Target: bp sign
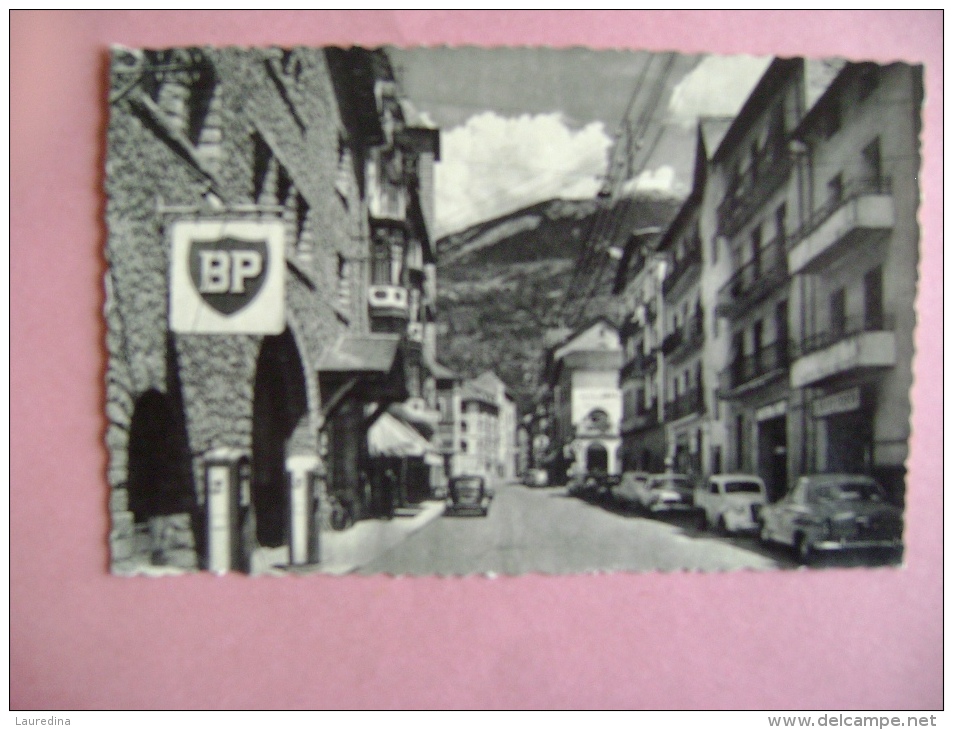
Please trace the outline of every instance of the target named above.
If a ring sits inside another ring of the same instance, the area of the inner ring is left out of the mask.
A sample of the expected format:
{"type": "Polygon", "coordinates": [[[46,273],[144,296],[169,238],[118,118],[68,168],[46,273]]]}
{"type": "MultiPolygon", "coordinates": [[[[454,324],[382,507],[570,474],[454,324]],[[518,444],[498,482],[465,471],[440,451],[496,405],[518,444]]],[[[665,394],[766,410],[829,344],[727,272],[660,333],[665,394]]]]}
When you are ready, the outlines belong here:
{"type": "Polygon", "coordinates": [[[278,334],[285,328],[284,265],[284,225],[279,221],[242,221],[202,220],[178,222],[172,225],[169,316],[171,331],[186,333],[278,334]]]}

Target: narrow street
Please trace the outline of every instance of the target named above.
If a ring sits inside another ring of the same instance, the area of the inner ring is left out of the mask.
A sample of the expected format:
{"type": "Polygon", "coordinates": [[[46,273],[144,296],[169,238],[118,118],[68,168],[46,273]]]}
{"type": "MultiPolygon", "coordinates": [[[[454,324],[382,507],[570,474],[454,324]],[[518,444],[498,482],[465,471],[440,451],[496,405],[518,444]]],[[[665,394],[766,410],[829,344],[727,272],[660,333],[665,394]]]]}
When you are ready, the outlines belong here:
{"type": "Polygon", "coordinates": [[[360,569],[359,573],[424,574],[463,575],[475,573],[509,574],[530,572],[567,573],[603,570],[697,570],[766,569],[796,565],[782,549],[762,545],[754,536],[723,538],[698,530],[694,516],[647,517],[621,508],[608,508],[568,496],[564,487],[530,488],[517,484],[499,485],[488,517],[442,516],[360,569]]]}

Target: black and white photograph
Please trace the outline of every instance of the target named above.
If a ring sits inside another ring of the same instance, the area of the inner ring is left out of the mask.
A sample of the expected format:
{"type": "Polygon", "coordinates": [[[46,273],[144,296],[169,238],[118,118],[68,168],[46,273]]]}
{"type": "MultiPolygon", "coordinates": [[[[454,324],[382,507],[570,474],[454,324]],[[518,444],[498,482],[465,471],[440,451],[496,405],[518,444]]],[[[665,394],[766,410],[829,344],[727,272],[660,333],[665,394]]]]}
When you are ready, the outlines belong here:
{"type": "Polygon", "coordinates": [[[114,575],[172,576],[200,571],[262,575],[501,575],[902,567],[910,432],[918,262],[923,68],[902,62],[528,47],[114,47],[110,50],[106,142],[105,396],[110,567],[114,575]]]}

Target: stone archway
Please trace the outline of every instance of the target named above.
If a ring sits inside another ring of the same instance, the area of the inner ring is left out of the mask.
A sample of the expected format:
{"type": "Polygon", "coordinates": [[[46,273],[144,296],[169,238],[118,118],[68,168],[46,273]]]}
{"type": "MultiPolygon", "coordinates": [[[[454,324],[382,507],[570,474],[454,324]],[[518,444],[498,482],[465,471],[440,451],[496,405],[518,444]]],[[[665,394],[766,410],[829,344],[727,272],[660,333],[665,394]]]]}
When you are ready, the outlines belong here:
{"type": "Polygon", "coordinates": [[[260,545],[267,547],[276,547],[287,544],[289,531],[288,516],[288,486],[286,472],[286,460],[296,441],[308,442],[308,414],[306,382],[299,350],[291,333],[287,328],[281,335],[265,337],[262,342],[256,366],[252,420],[252,503],[254,508],[257,538],[260,545]]]}
{"type": "Polygon", "coordinates": [[[129,493],[129,507],[137,523],[143,523],[154,517],[191,512],[194,505],[191,466],[184,427],[168,396],[155,389],[149,389],[136,400],[129,430],[127,486],[129,493]]]}
{"type": "Polygon", "coordinates": [[[605,446],[598,442],[594,442],[589,445],[586,450],[586,471],[591,472],[595,471],[608,472],[609,462],[609,455],[605,446]]]}

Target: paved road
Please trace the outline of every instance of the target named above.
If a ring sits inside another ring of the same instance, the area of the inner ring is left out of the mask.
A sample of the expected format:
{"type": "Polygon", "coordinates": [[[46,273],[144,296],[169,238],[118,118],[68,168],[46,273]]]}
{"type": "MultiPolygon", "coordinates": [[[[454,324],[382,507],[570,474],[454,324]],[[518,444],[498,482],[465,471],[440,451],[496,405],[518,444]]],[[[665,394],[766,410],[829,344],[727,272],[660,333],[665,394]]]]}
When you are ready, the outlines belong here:
{"type": "Polygon", "coordinates": [[[499,486],[488,517],[446,516],[439,518],[360,569],[360,573],[425,574],[458,575],[476,573],[512,574],[525,572],[570,573],[604,570],[720,570],[744,568],[763,569],[795,565],[783,549],[764,546],[754,537],[720,538],[697,529],[697,519],[686,515],[652,518],[621,509],[591,504],[566,494],[565,488],[531,489],[515,483],[499,486]]]}

